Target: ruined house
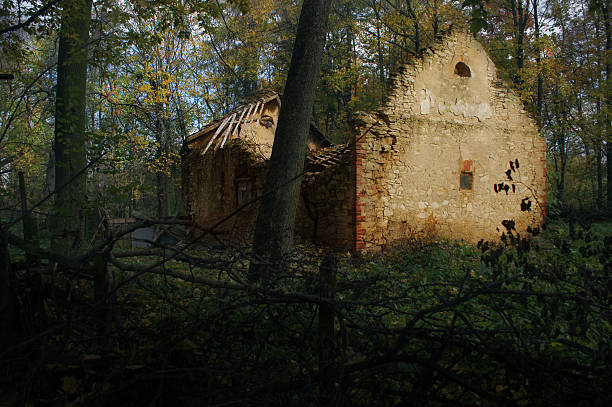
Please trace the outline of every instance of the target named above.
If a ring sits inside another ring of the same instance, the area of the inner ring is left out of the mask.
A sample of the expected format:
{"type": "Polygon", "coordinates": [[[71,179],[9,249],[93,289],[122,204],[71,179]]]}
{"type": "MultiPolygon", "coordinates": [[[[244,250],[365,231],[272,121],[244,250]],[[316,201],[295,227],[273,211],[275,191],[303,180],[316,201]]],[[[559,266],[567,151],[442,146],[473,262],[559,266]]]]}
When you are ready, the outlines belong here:
{"type": "MultiPolygon", "coordinates": [[[[419,58],[403,66],[391,77],[387,101],[377,112],[358,114],[355,120],[353,139],[348,145],[330,146],[312,131],[295,231],[303,238],[336,248],[371,251],[397,244],[416,236],[457,239],[475,242],[481,239],[497,240],[510,229],[516,235],[538,227],[543,221],[545,213],[545,143],[534,122],[512,90],[499,79],[495,66],[480,43],[467,31],[455,30],[439,40],[419,58]]],[[[267,160],[270,154],[280,103],[277,94],[268,94],[216,121],[187,139],[184,160],[184,190],[189,213],[200,226],[211,227],[261,192],[267,160]]],[[[256,205],[249,205],[218,229],[225,237],[248,236],[252,231],[257,210],[256,205]]]]}
{"type": "MultiPolygon", "coordinates": [[[[232,240],[248,238],[252,233],[257,215],[258,203],[251,203],[261,193],[265,180],[266,165],[270,157],[281,103],[279,95],[270,91],[260,91],[225,116],[212,122],[186,139],[182,154],[182,188],[188,214],[199,227],[209,229],[220,240],[232,240]]],[[[334,146],[311,124],[308,141],[308,153],[303,180],[302,197],[298,211],[297,232],[303,239],[332,246],[350,248],[353,232],[350,227],[354,190],[350,183],[351,173],[349,149],[347,145],[334,146]]]]}

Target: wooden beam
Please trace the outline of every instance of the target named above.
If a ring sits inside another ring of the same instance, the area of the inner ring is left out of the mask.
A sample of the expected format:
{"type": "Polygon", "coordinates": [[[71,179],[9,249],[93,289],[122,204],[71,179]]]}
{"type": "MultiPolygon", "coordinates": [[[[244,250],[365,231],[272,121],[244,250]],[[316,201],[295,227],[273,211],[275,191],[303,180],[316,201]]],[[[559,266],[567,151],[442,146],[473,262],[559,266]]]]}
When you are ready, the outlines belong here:
{"type": "Polygon", "coordinates": [[[209,142],[204,150],[202,151],[201,156],[204,156],[213,143],[217,137],[230,121],[231,117],[232,116],[228,116],[221,124],[217,129],[217,130],[209,142]]]}

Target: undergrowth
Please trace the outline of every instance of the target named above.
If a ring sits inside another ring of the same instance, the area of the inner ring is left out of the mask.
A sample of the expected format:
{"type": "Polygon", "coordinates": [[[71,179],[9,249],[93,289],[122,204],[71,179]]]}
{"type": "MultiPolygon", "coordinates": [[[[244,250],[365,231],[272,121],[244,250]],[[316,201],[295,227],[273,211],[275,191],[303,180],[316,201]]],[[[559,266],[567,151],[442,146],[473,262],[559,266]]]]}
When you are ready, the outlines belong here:
{"type": "Polygon", "coordinates": [[[609,250],[612,240],[609,224],[569,226],[558,222],[533,240],[509,239],[505,245],[482,242],[476,247],[462,243],[441,242],[411,245],[390,253],[361,257],[334,253],[337,283],[335,300],[320,297],[319,267],[330,254],[312,247],[298,246],[289,273],[280,274],[264,288],[245,286],[248,256],[237,248],[214,250],[201,247],[181,251],[183,257],[170,260],[172,248],[144,256],[122,257],[134,270],[114,269],[115,287],[110,327],[103,333],[96,322],[91,281],[76,273],[51,273],[43,266],[43,315],[37,315],[28,280],[31,269],[21,268],[18,291],[24,340],[0,353],[0,405],[122,406],[227,405],[441,405],[610,406],[609,385],[612,381],[611,322],[612,258],[609,250]],[[323,344],[318,319],[321,307],[332,307],[335,316],[332,342],[323,344]],[[210,285],[207,281],[228,282],[226,287],[210,285]],[[135,271],[137,266],[156,273],[135,271]],[[323,360],[323,347],[331,356],[323,360]]]}

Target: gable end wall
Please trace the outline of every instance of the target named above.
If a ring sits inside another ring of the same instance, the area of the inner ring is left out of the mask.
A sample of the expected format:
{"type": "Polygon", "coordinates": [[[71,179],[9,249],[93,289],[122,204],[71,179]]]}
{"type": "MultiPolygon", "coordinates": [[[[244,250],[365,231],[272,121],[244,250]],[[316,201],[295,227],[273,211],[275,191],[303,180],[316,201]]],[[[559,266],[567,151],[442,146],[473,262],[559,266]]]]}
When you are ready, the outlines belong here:
{"type": "Polygon", "coordinates": [[[513,220],[522,236],[528,226],[536,227],[543,221],[545,202],[545,142],[515,94],[498,79],[496,69],[483,47],[468,32],[456,32],[439,43],[421,59],[405,65],[392,77],[387,103],[376,114],[360,114],[355,122],[355,250],[374,250],[415,237],[462,239],[473,242],[481,239],[498,240],[503,231],[502,220],[513,220]],[[471,70],[471,77],[461,77],[455,74],[455,64],[464,62],[471,70]],[[471,189],[461,189],[462,171],[467,180],[472,183],[471,189]],[[496,193],[494,185],[508,185],[509,190],[496,193]],[[521,202],[531,202],[531,211],[521,211],[521,202]],[[519,160],[519,168],[511,169],[509,161],[519,160]],[[504,173],[511,170],[512,182],[504,173]]]}

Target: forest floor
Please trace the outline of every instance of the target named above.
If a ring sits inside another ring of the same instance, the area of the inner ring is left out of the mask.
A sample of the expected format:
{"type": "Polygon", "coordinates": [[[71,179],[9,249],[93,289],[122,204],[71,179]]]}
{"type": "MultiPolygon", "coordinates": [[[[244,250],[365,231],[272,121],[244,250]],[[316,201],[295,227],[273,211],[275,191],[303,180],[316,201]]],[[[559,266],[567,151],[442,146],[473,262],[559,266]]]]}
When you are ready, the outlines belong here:
{"type": "Polygon", "coordinates": [[[326,252],[313,246],[298,246],[289,271],[277,274],[264,288],[245,285],[248,260],[245,248],[208,249],[202,247],[185,249],[141,250],[134,257],[124,250],[114,253],[128,269],[111,266],[115,280],[114,290],[103,308],[93,300],[93,284],[88,274],[49,272],[49,265],[20,269],[16,295],[20,303],[21,341],[0,353],[0,406],[120,406],[229,405],[404,405],[441,405],[612,406],[609,385],[612,381],[611,321],[612,261],[612,222],[572,225],[556,221],[530,242],[519,240],[476,247],[459,243],[415,241],[390,253],[362,257],[326,252]],[[333,300],[321,294],[320,268],[334,269],[336,286],[333,300]],[[32,283],[35,273],[42,274],[40,286],[32,283]]]}

